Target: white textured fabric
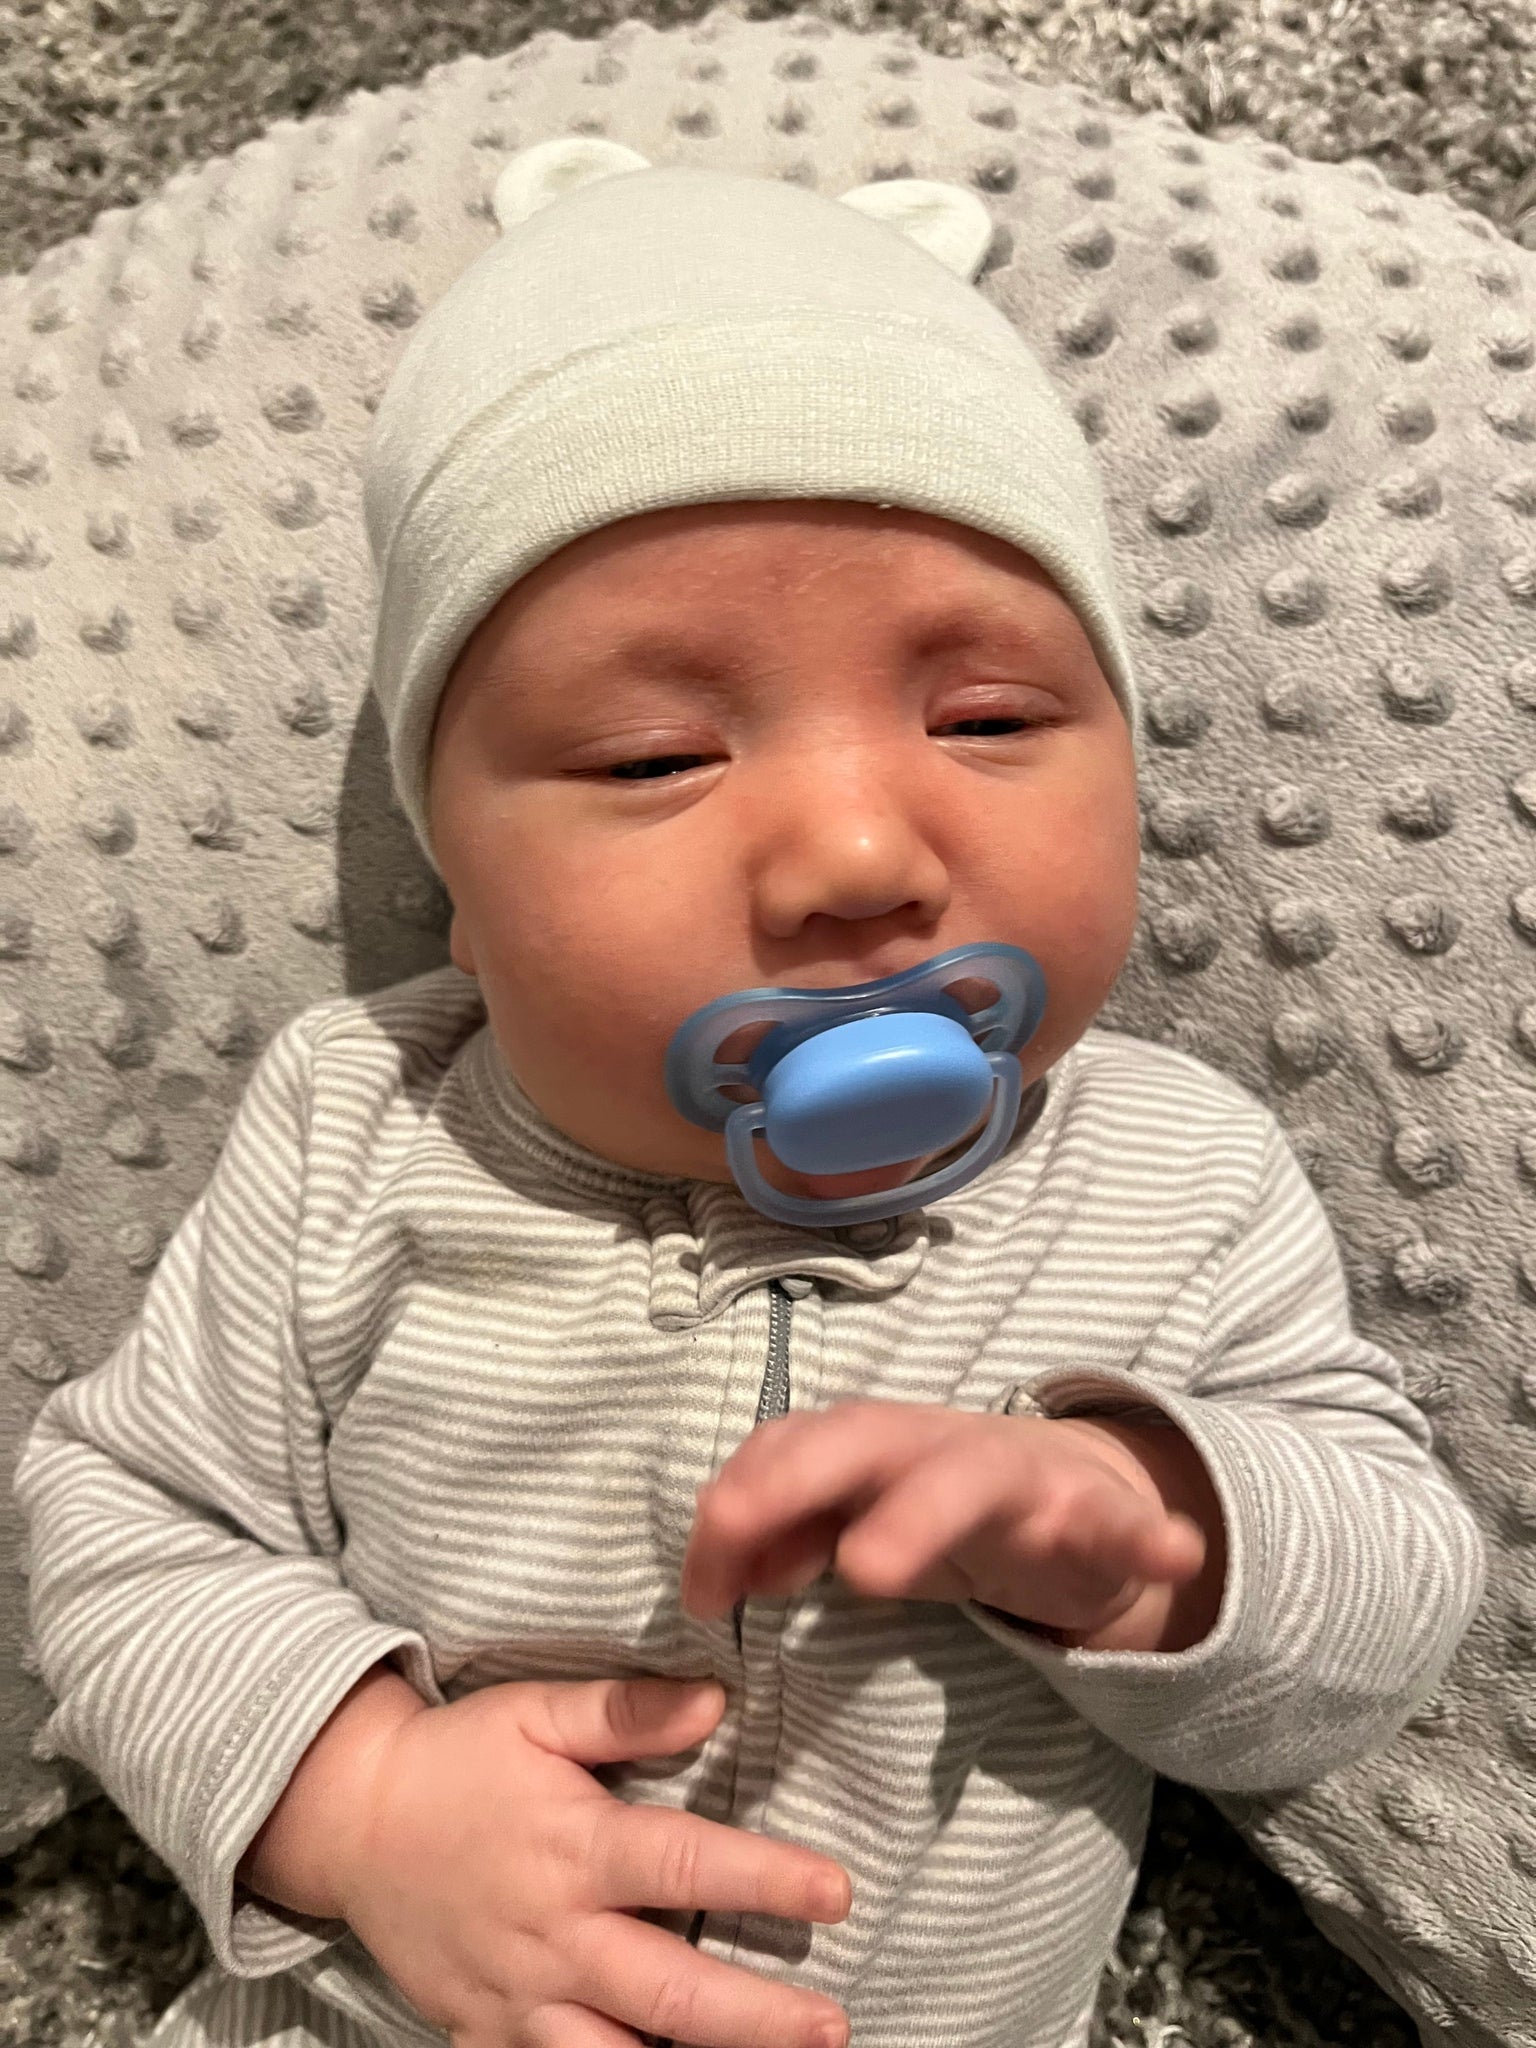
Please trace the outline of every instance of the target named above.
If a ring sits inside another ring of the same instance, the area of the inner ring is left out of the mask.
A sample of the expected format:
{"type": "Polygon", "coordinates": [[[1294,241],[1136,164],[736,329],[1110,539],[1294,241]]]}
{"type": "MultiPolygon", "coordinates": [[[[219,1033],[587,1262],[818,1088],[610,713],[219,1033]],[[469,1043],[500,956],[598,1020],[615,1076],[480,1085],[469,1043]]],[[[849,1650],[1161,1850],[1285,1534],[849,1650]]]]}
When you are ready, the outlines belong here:
{"type": "MultiPolygon", "coordinates": [[[[1077,611],[1139,743],[1136,689],[1114,595],[1110,545],[1098,477],[1081,428],[1009,318],[907,232],[856,205],[867,187],[834,201],[786,181],[677,165],[603,174],[514,221],[421,319],[379,404],[364,466],[364,507],[380,600],[370,676],[388,729],[392,769],[402,805],[429,860],[426,783],[431,723],[454,658],[502,594],[546,558],[587,531],[663,506],[730,500],[825,498],[895,504],[947,518],[1015,544],[1047,569],[1077,611]]],[[[920,192],[978,210],[976,195],[918,180],[920,192]]],[[[580,138],[540,149],[587,150],[580,138]]]]}
{"type": "Polygon", "coordinates": [[[1058,1061],[1004,1155],[959,1194],[881,1225],[817,1232],[774,1224],[727,1185],[645,1174],[603,1161],[546,1122],[496,1054],[475,982],[449,966],[377,995],[322,1001],[281,1030],[261,1058],[211,1182],[164,1253],[137,1323],[102,1367],[53,1390],[27,1440],[14,1482],[31,1530],[34,1639],[55,1706],[47,1736],[92,1771],[196,1902],[218,1959],[161,2020],[154,2048],[354,2048],[362,2040],[436,2042],[342,1923],[304,1919],[233,1888],[233,1869],[315,1733],[360,1673],[388,1653],[431,1705],[506,1679],[716,1675],[729,1693],[721,1724],[695,1752],[601,1770],[612,1792],[808,1844],[850,1869],[854,1907],[840,1926],[708,1915],[698,1946],[844,2001],[858,2048],[1080,2048],[1140,1858],[1155,1771],[1210,1789],[1307,1783],[1389,1740],[1441,1677],[1480,1595],[1485,1564],[1476,1524],[1436,1462],[1395,1358],[1353,1330],[1341,1260],[1323,1209],[1268,1108],[1188,1054],[1094,1027],[1058,1061]],[[755,1425],[765,1370],[778,1356],[794,1411],[862,1397],[1023,1414],[1157,1408],[1199,1448],[1228,1525],[1228,1586],[1210,1636],[1180,1654],[1064,1652],[984,1607],[861,1598],[829,1576],[795,1598],[746,1601],[743,1632],[682,1613],[677,1584],[697,1492],[755,1425]]]}

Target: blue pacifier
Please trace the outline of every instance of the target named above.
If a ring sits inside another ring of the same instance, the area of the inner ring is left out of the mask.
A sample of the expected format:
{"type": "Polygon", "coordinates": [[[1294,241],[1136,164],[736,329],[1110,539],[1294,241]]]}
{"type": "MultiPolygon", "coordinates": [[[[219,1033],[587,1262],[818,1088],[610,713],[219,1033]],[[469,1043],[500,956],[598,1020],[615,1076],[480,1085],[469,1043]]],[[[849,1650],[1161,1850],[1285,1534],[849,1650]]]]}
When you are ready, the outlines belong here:
{"type": "Polygon", "coordinates": [[[1011,944],[983,942],[958,946],[893,976],[837,989],[757,988],[717,998],[680,1023],[667,1049],[665,1069],[667,1092],[677,1111],[704,1129],[724,1131],[729,1168],[746,1201],[773,1220],[816,1228],[874,1220],[914,1210],[969,1183],[997,1156],[1012,1135],[1020,1108],[1022,1075],[1016,1053],[1034,1035],[1046,1007],[1045,975],[1032,954],[1011,944]],[[755,1157],[755,1133],[762,1130],[775,1157],[793,1171],[814,1175],[850,1174],[934,1154],[957,1142],[988,1108],[991,1118],[962,1157],[912,1183],[855,1196],[815,1199],[783,1194],[765,1182],[755,1157]],[[715,1050],[743,1026],[766,1021],[774,1024],[743,1062],[720,1063],[715,1050]],[[973,1014],[944,988],[971,975],[997,986],[997,999],[973,1014]],[[729,1086],[753,1086],[761,1100],[738,1104],[719,1091],[729,1086]]]}

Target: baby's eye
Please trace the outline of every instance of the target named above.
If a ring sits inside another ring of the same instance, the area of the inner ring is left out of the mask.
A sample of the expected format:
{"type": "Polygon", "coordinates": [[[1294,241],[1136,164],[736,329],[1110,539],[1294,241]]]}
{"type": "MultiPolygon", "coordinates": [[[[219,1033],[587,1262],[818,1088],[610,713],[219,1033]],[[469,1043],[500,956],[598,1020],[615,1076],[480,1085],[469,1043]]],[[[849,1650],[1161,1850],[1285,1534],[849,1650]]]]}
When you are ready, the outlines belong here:
{"type": "Polygon", "coordinates": [[[672,755],[616,764],[607,770],[606,774],[621,780],[639,780],[662,779],[659,771],[681,764],[693,765],[707,758],[699,755],[672,755]],[[630,770],[646,771],[655,770],[657,774],[640,773],[631,775],[630,770]]]}
{"type": "MultiPolygon", "coordinates": [[[[683,772],[708,758],[696,753],[644,758],[613,765],[604,771],[605,777],[631,782],[649,780],[670,779],[669,771],[683,772]]],[[[1011,736],[1013,731],[1032,729],[1046,721],[999,716],[958,721],[937,729],[940,733],[954,731],[968,737],[990,737],[1011,736]],[[966,728],[992,728],[1001,730],[967,732],[966,728]]]]}
{"type": "MultiPolygon", "coordinates": [[[[1000,716],[982,717],[953,722],[949,727],[940,728],[941,731],[961,731],[967,727],[981,727],[1021,729],[1031,729],[1045,721],[1000,716]]],[[[988,737],[1010,736],[995,732],[973,733],[966,736],[988,737]]]]}

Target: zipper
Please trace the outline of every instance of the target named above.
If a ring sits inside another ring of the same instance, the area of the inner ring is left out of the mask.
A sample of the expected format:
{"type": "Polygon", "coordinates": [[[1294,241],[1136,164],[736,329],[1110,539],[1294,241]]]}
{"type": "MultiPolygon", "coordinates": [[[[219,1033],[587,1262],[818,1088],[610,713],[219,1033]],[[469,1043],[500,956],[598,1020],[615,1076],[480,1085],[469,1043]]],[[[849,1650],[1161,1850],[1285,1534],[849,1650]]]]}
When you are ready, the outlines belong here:
{"type": "MultiPolygon", "coordinates": [[[[789,1402],[789,1341],[793,1302],[810,1294],[815,1282],[804,1276],[794,1275],[769,1280],[770,1324],[768,1355],[753,1427],[787,1413],[789,1402]]],[[[688,1945],[696,1947],[708,1909],[698,1909],[694,1916],[687,1937],[688,1945]]],[[[733,1623],[738,1654],[742,1653],[742,1617],[745,1595],[733,1607],[733,1623]]],[[[654,2048],[677,2048],[675,2043],[669,2039],[646,2037],[654,2048]]]]}
{"type": "MultiPolygon", "coordinates": [[[[789,1403],[789,1338],[793,1301],[809,1292],[814,1283],[797,1275],[769,1281],[770,1324],[768,1357],[760,1392],[754,1427],[786,1414],[789,1403]]],[[[743,1649],[742,1620],[745,1596],[733,1608],[733,1620],[738,1654],[743,1649]]]]}

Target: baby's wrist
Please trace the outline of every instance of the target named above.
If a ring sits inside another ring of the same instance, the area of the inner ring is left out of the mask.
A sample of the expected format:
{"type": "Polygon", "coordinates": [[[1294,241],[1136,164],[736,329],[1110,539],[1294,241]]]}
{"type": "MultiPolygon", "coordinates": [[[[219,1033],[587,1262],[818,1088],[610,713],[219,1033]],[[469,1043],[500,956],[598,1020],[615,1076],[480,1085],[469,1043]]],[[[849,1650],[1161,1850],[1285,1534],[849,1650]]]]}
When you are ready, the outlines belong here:
{"type": "Polygon", "coordinates": [[[1153,1651],[1174,1654],[1202,1641],[1216,1623],[1226,1578],[1226,1542],[1221,1508],[1201,1456],[1183,1432],[1165,1419],[1135,1418],[1061,1417],[1057,1426],[1073,1428],[1094,1441],[1098,1454],[1109,1458],[1135,1487],[1169,1514],[1183,1515],[1199,1529],[1207,1545],[1205,1559],[1198,1577],[1180,1584],[1135,1582],[1132,1597],[1119,1599],[1092,1628],[1050,1632],[1060,1647],[1107,1651],[1153,1651]]]}
{"type": "Polygon", "coordinates": [[[387,1660],[370,1667],[342,1699],[306,1749],[279,1798],[236,1867],[236,1877],[266,1899],[316,1918],[343,1919],[346,1872],[356,1860],[356,1844],[372,1802],[372,1792],[381,1759],[398,1728],[428,1708],[414,1689],[387,1660]]]}

